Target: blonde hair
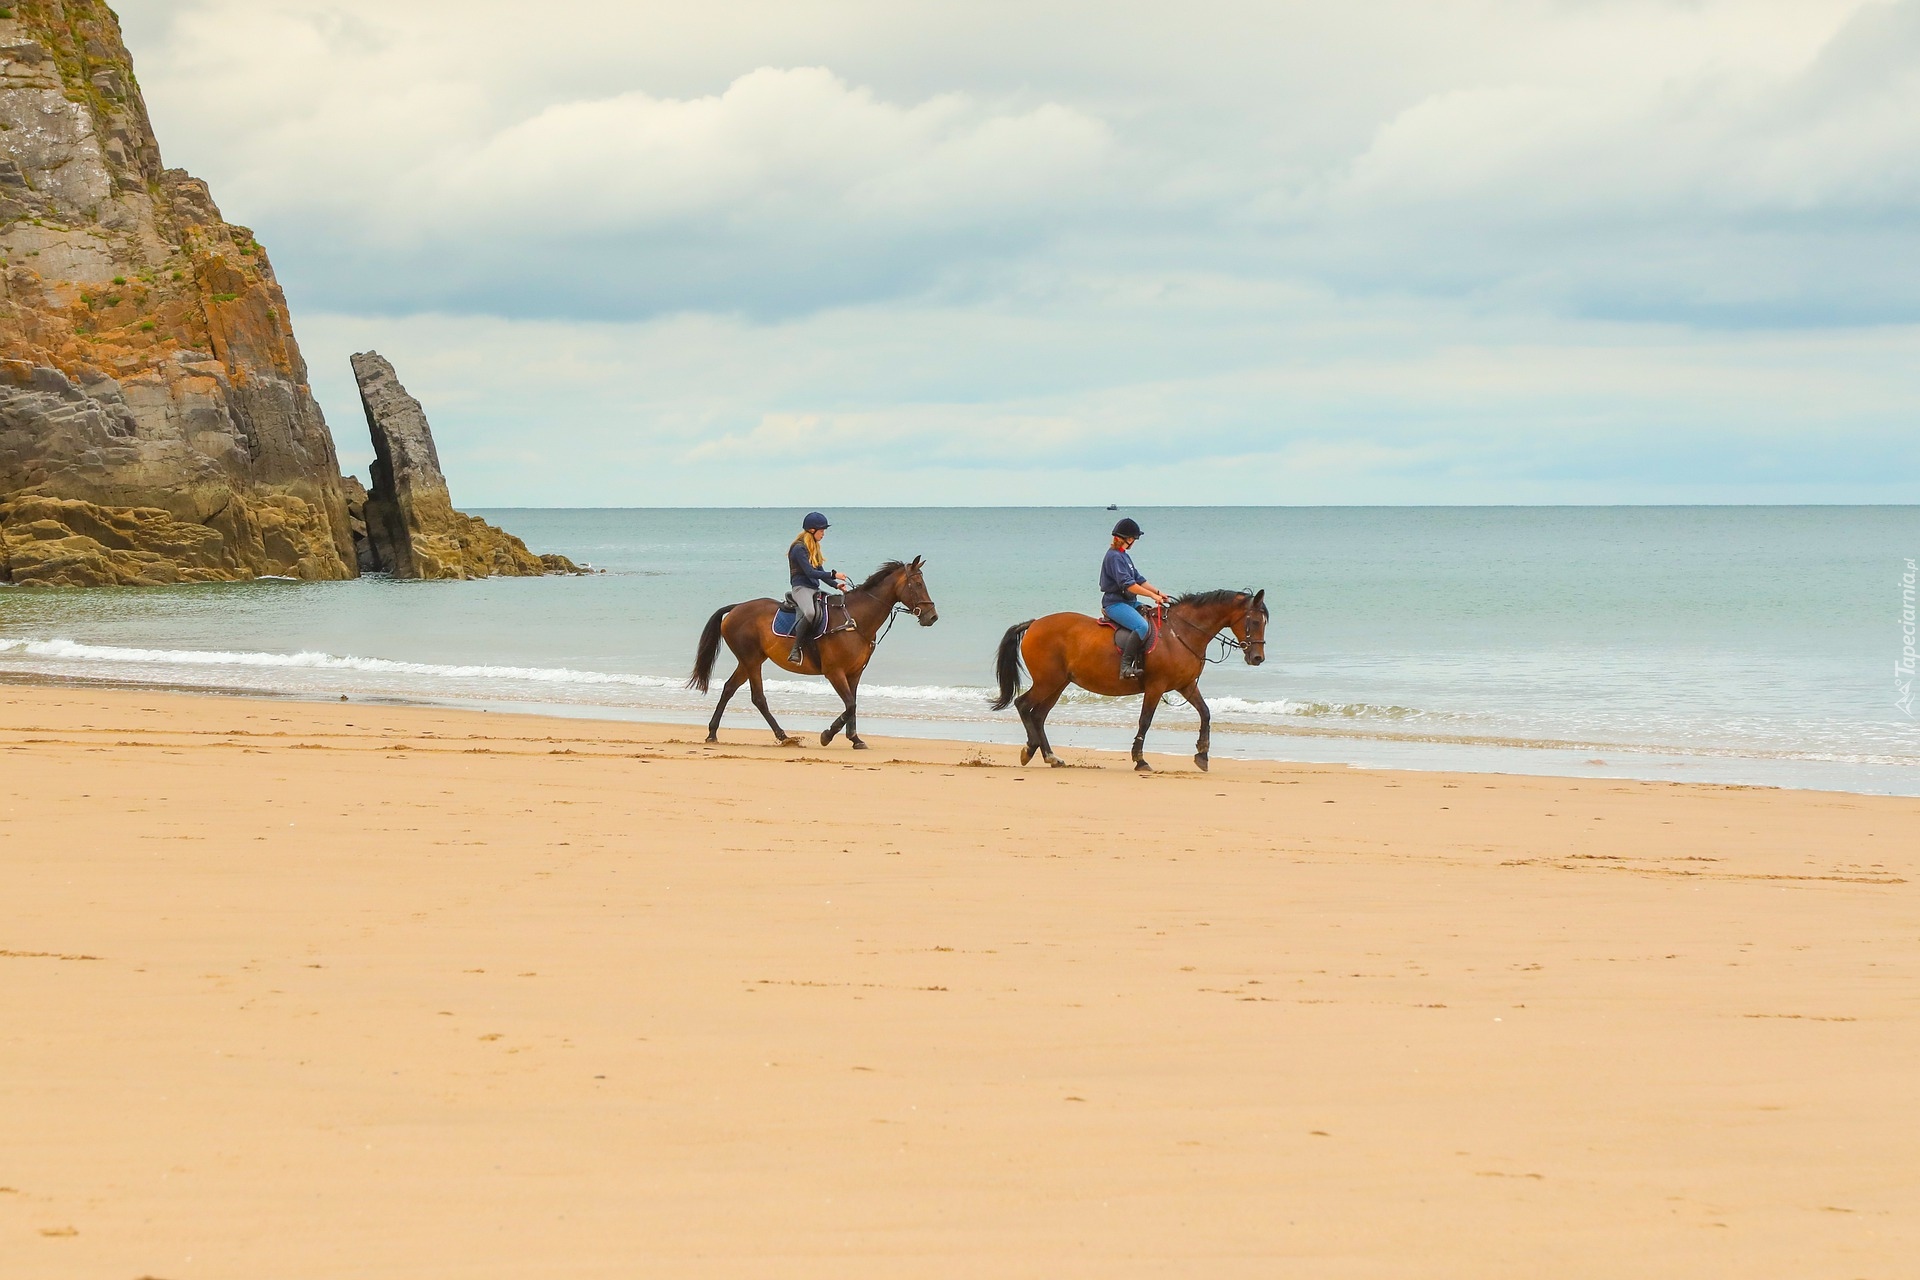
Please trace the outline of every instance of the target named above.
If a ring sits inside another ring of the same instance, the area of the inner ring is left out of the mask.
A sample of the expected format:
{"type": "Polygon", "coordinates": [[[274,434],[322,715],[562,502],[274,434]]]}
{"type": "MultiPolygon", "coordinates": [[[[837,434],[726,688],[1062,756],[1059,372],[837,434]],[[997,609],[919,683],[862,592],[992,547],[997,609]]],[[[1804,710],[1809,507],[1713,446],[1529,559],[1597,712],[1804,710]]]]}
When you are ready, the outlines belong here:
{"type": "Polygon", "coordinates": [[[794,544],[805,544],[807,548],[809,561],[812,566],[817,569],[824,568],[824,554],[820,546],[817,534],[810,530],[804,530],[794,539],[794,544]]]}

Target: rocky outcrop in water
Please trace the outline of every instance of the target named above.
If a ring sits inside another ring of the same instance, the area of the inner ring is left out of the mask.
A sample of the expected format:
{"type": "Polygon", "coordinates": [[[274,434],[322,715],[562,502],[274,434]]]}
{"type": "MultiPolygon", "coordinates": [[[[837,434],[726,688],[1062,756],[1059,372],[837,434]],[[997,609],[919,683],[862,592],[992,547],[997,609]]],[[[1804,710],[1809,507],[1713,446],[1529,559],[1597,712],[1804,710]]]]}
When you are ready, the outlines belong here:
{"type": "Polygon", "coordinates": [[[400,578],[449,579],[582,572],[573,562],[559,555],[536,556],[517,538],[481,520],[454,509],[424,410],[400,383],[391,364],[375,352],[355,354],[352,361],[375,450],[371,487],[361,507],[365,538],[362,564],[400,578]]]}
{"type": "Polygon", "coordinates": [[[322,580],[355,576],[356,558],[338,461],[266,253],[247,229],[224,222],[204,183],[164,166],[116,19],[98,0],[28,0],[0,8],[0,283],[0,580],[29,585],[141,584],[236,579],[275,574],[322,580]]]}

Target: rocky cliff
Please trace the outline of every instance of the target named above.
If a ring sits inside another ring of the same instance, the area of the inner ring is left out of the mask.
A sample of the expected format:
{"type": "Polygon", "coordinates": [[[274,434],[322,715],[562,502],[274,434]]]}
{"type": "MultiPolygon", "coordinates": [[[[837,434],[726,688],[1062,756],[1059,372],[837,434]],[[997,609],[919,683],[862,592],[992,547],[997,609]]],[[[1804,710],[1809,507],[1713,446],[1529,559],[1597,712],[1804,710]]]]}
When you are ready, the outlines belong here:
{"type": "Polygon", "coordinates": [[[557,555],[536,556],[517,538],[481,520],[455,510],[423,407],[400,383],[391,364],[375,351],[353,355],[352,361],[375,451],[370,492],[356,505],[365,531],[360,550],[362,568],[387,572],[398,578],[452,579],[582,572],[572,561],[557,555]]]}
{"type": "Polygon", "coordinates": [[[164,166],[114,14],[98,0],[21,0],[0,11],[0,581],[41,585],[131,584],[237,579],[269,574],[336,580],[357,572],[345,491],[328,428],[312,396],[283,295],[264,251],[246,228],[226,224],[202,181],[164,166]]]}

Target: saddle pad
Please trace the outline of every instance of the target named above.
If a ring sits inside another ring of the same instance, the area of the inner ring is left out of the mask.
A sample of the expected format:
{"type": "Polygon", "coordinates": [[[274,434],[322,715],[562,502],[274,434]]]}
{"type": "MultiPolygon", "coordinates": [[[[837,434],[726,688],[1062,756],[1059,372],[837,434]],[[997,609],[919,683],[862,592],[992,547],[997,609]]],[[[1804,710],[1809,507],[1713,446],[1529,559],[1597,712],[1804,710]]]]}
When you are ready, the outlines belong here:
{"type": "MultiPolygon", "coordinates": [[[[798,615],[796,610],[783,608],[777,610],[771,625],[774,635],[784,639],[791,639],[795,633],[798,615]]],[[[826,607],[820,610],[811,638],[817,638],[826,632],[835,602],[828,602],[826,607]]]]}

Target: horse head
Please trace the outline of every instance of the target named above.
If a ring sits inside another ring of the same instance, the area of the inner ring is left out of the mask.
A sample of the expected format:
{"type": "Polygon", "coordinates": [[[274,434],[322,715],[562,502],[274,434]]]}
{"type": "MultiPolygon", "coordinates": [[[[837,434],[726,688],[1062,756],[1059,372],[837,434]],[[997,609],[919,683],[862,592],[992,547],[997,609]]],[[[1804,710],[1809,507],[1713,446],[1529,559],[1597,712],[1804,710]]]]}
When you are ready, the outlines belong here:
{"type": "Polygon", "coordinates": [[[1246,608],[1232,624],[1236,640],[1242,648],[1247,665],[1258,667],[1265,660],[1265,635],[1270,612],[1264,599],[1265,593],[1263,588],[1246,598],[1246,608]]]}
{"type": "Polygon", "coordinates": [[[938,619],[937,608],[927,589],[923,574],[924,558],[917,555],[910,563],[902,566],[900,578],[896,593],[901,604],[918,619],[921,626],[932,626],[938,619]]]}
{"type": "Polygon", "coordinates": [[[889,561],[882,565],[867,580],[854,590],[865,594],[888,609],[899,607],[914,615],[922,626],[931,626],[938,618],[937,610],[927,590],[923,575],[924,558],[916,556],[911,562],[889,561]]]}

